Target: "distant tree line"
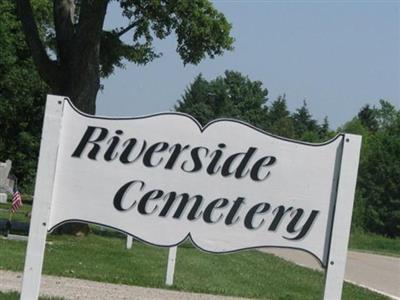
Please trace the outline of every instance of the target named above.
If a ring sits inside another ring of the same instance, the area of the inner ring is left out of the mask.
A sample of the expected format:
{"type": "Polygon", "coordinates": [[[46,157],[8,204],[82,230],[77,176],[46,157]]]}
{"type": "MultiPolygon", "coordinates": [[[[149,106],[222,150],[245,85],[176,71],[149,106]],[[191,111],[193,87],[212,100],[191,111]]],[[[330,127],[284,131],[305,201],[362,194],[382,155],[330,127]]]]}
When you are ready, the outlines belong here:
{"type": "Polygon", "coordinates": [[[268,104],[268,91],[262,85],[261,81],[252,81],[247,77],[238,72],[230,71],[226,71],[224,75],[210,81],[205,80],[202,75],[198,75],[193,82],[186,90],[184,94],[175,107],[176,111],[188,113],[193,116],[203,125],[214,119],[223,118],[235,118],[249,123],[268,132],[281,136],[304,141],[313,142],[324,141],[334,136],[335,132],[329,130],[328,120],[326,117],[321,125],[312,117],[305,100],[302,106],[291,113],[288,109],[285,96],[280,96],[275,100],[268,104]]]}
{"type": "Polygon", "coordinates": [[[353,229],[360,229],[392,237],[400,236],[400,111],[387,101],[381,99],[378,107],[364,106],[354,118],[335,131],[330,130],[327,118],[320,124],[312,116],[305,101],[301,107],[292,112],[288,110],[285,97],[281,96],[269,103],[267,98],[268,92],[259,81],[252,81],[247,77],[238,72],[226,71],[224,75],[209,81],[205,80],[201,75],[197,76],[192,84],[188,87],[175,107],[176,111],[188,113],[195,117],[203,125],[216,118],[233,118],[242,120],[273,134],[294,139],[310,142],[320,142],[328,140],[340,132],[359,134],[363,136],[363,140],[353,218],[353,229]]]}
{"type": "Polygon", "coordinates": [[[400,110],[397,110],[390,102],[381,99],[378,107],[366,105],[360,111],[357,116],[337,130],[339,131],[363,135],[363,137],[355,206],[353,218],[353,226],[376,233],[392,237],[396,237],[400,236],[400,110]]]}

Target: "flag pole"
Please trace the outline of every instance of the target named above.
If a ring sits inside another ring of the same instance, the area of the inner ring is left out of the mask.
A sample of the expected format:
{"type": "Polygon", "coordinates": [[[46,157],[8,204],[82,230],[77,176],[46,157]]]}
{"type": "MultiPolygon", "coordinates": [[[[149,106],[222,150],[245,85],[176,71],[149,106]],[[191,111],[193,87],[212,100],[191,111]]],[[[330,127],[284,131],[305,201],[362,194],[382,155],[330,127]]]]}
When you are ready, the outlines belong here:
{"type": "Polygon", "coordinates": [[[22,199],[20,194],[18,190],[18,180],[16,176],[14,176],[14,181],[12,195],[11,204],[8,222],[8,229],[7,236],[11,228],[11,223],[13,214],[17,212],[15,211],[22,206],[22,199]]]}
{"type": "Polygon", "coordinates": [[[11,227],[12,215],[13,214],[12,210],[13,200],[13,193],[9,193],[11,194],[11,203],[9,213],[9,217],[7,226],[6,235],[7,236],[9,235],[11,227]]]}
{"type": "Polygon", "coordinates": [[[8,222],[6,230],[6,233],[5,235],[7,238],[10,232],[11,227],[12,215],[12,204],[10,208],[10,209],[8,222]]]}

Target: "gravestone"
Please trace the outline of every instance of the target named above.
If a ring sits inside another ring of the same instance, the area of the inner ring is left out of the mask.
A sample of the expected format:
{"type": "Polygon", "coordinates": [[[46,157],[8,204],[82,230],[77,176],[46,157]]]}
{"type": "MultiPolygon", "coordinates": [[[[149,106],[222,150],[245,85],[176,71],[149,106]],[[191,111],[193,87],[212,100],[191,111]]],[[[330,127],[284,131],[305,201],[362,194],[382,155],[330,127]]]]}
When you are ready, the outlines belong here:
{"type": "Polygon", "coordinates": [[[7,201],[7,194],[5,193],[0,193],[0,203],[6,203],[7,201]]]}
{"type": "Polygon", "coordinates": [[[6,192],[10,190],[10,183],[8,179],[9,171],[10,173],[12,163],[10,159],[5,162],[0,162],[0,203],[6,203],[7,201],[7,196],[6,192]]]}

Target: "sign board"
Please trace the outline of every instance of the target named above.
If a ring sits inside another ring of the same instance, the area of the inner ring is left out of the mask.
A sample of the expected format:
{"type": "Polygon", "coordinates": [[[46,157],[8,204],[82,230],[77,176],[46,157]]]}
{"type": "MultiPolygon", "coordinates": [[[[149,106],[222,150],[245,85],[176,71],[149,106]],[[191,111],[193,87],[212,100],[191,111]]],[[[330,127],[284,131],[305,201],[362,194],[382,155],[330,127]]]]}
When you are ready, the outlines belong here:
{"type": "Polygon", "coordinates": [[[46,233],[66,222],[79,221],[111,227],[154,245],[169,247],[175,246],[189,238],[199,248],[206,251],[222,253],[267,246],[301,249],[311,254],[327,269],[327,287],[330,267],[340,268],[332,275],[337,280],[333,284],[341,290],[346,252],[361,140],[359,136],[340,134],[326,143],[312,144],[294,141],[274,136],[245,123],[234,120],[216,120],[203,127],[191,116],[175,113],[163,113],[145,117],[113,119],[86,115],[75,109],[69,101],[61,97],[48,96],[40,155],[30,236],[25,269],[23,295],[34,290],[32,278],[40,277],[42,261],[37,271],[37,255],[31,251],[43,251],[46,233]]]}

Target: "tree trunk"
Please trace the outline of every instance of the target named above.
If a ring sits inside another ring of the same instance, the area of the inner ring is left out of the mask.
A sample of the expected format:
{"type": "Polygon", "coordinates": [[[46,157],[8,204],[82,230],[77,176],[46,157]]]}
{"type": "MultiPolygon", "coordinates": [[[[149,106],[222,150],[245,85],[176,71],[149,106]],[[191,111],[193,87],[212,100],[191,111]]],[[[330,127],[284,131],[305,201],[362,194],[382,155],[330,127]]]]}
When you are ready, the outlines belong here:
{"type": "Polygon", "coordinates": [[[91,49],[91,55],[89,55],[87,59],[83,60],[75,56],[70,63],[70,64],[65,67],[63,78],[64,79],[60,84],[59,88],[54,92],[57,94],[69,97],[75,106],[81,111],[90,114],[95,114],[96,110],[96,99],[98,91],[100,87],[99,60],[99,45],[91,49]]]}
{"type": "MultiPolygon", "coordinates": [[[[65,10],[71,11],[71,4],[64,1],[55,0],[55,13],[56,35],[60,37],[57,41],[58,44],[60,68],[62,73],[62,80],[57,88],[57,94],[69,97],[76,107],[83,112],[90,114],[95,114],[96,108],[95,104],[98,91],[100,87],[100,41],[104,19],[108,1],[83,1],[80,10],[79,23],[75,26],[72,24],[73,18],[70,13],[66,15],[65,10]],[[71,27],[75,27],[73,34],[69,35],[69,31],[71,27]],[[57,11],[57,5],[60,9],[57,11]]],[[[79,223],[69,223],[62,226],[58,229],[59,233],[73,234],[78,236],[85,235],[89,232],[89,228],[87,224],[79,223]]]]}
{"type": "Polygon", "coordinates": [[[95,105],[97,93],[100,87],[100,44],[102,29],[108,3],[108,0],[98,0],[94,1],[88,0],[81,2],[79,18],[79,22],[75,25],[73,22],[75,18],[73,14],[75,9],[73,0],[54,0],[54,17],[57,41],[58,59],[61,75],[61,81],[57,87],[56,92],[61,95],[68,96],[78,109],[86,113],[91,114],[95,114],[95,105]]]}
{"type": "MultiPolygon", "coordinates": [[[[81,0],[79,8],[79,17],[75,12],[75,0],[53,0],[54,23],[56,35],[57,57],[56,62],[50,59],[40,38],[31,5],[29,0],[17,0],[17,9],[23,28],[28,46],[31,50],[34,62],[42,79],[49,85],[52,93],[69,97],[76,107],[83,112],[90,114],[95,114],[96,108],[95,104],[97,93],[100,87],[100,42],[104,20],[109,0],[81,0]]],[[[58,232],[85,236],[88,232],[88,224],[74,223],[62,225],[58,232]]]]}

